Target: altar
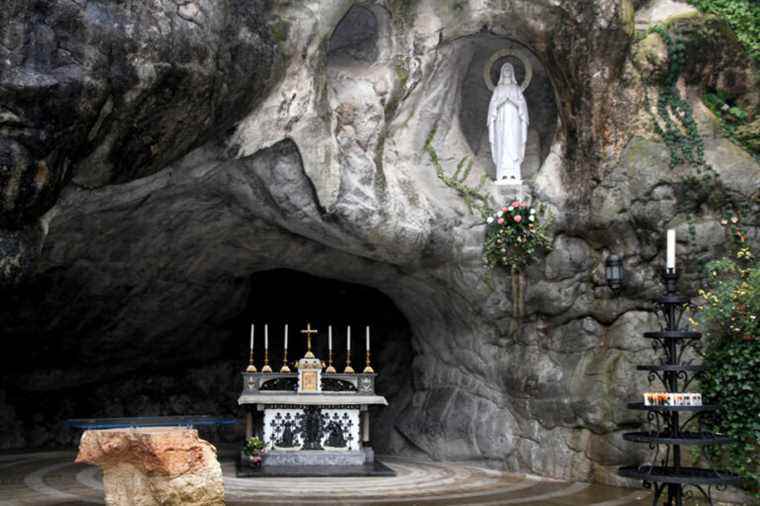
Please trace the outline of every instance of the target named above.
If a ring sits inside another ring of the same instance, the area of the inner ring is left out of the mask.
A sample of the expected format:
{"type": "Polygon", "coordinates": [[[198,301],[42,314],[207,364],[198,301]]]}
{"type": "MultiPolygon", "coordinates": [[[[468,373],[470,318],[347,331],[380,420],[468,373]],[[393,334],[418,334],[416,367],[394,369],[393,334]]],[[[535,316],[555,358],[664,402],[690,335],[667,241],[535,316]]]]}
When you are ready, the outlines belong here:
{"type": "Polygon", "coordinates": [[[330,351],[327,365],[314,355],[311,348],[311,336],[317,332],[309,324],[304,332],[308,341],[307,352],[295,365],[297,370],[292,373],[286,361],[279,372],[273,372],[268,362],[268,334],[265,334],[264,367],[259,372],[253,364],[253,352],[250,366],[243,373],[243,389],[237,403],[248,408],[246,416],[246,439],[258,437],[263,446],[259,460],[253,465],[245,454],[241,455],[242,467],[249,467],[247,476],[262,475],[282,476],[295,475],[353,476],[392,475],[392,471],[375,460],[370,438],[370,406],[386,406],[386,398],[375,393],[375,373],[369,363],[369,350],[366,351],[366,366],[362,372],[354,372],[349,357],[344,372],[338,373],[332,363],[332,328],[329,337],[330,351]]]}

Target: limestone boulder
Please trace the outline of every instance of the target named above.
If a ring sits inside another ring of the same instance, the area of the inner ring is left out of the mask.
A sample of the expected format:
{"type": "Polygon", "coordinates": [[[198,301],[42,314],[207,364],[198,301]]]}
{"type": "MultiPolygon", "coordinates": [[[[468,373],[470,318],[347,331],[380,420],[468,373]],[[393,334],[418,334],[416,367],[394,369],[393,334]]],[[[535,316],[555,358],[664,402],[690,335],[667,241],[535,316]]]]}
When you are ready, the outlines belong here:
{"type": "Polygon", "coordinates": [[[87,430],[82,436],[76,462],[98,465],[102,469],[106,503],[119,506],[186,505],[224,505],[224,488],[221,469],[214,446],[200,438],[196,430],[183,428],[151,428],[137,429],[87,430]]]}

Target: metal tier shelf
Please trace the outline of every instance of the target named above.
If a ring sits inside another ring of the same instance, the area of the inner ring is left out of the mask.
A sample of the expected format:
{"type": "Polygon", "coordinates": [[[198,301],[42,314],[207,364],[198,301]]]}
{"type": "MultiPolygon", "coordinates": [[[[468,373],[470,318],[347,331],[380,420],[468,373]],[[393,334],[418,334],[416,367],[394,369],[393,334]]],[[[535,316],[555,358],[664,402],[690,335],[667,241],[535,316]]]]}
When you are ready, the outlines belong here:
{"type": "Polygon", "coordinates": [[[638,402],[636,403],[628,403],[628,409],[647,411],[666,412],[690,412],[713,411],[717,410],[718,406],[716,405],[688,406],[647,406],[642,402],[638,402]]]}
{"type": "MultiPolygon", "coordinates": [[[[645,487],[653,489],[652,506],[665,504],[672,506],[684,506],[685,497],[684,486],[695,486],[712,505],[711,487],[738,484],[743,480],[734,473],[682,466],[682,446],[700,446],[705,457],[705,445],[719,445],[733,443],[732,438],[700,431],[691,432],[684,429],[703,413],[717,411],[718,405],[686,406],[647,406],[642,402],[628,403],[629,409],[649,412],[646,419],[655,424],[654,430],[626,433],[622,436],[626,441],[648,444],[654,453],[650,461],[662,464],[619,467],[618,476],[642,480],[645,487]],[[667,451],[660,455],[661,446],[667,446],[667,451]],[[680,419],[683,412],[685,420],[680,419]]],[[[689,299],[676,293],[678,276],[674,269],[662,273],[666,292],[657,302],[657,310],[663,320],[665,330],[643,333],[645,338],[652,339],[653,349],[663,354],[662,363],[654,365],[639,365],[636,370],[648,372],[650,382],[657,378],[669,393],[686,393],[689,385],[698,374],[706,369],[702,365],[680,364],[685,349],[699,349],[702,333],[680,329],[680,323],[690,303],[689,299]]]]}
{"type": "Polygon", "coordinates": [[[701,333],[692,331],[672,330],[666,330],[664,331],[658,331],[644,332],[643,335],[645,338],[656,339],[699,339],[703,336],[701,333]]]}
{"type": "Polygon", "coordinates": [[[657,482],[686,485],[688,484],[697,485],[734,485],[741,482],[742,478],[734,473],[726,472],[719,472],[707,469],[688,467],[681,467],[677,469],[670,467],[644,465],[640,466],[628,466],[619,468],[618,472],[619,476],[651,482],[657,482]]]}
{"type": "Polygon", "coordinates": [[[658,303],[663,305],[667,304],[676,305],[685,305],[690,303],[690,298],[683,296],[675,294],[666,294],[656,300],[658,303]]]}
{"type": "Polygon", "coordinates": [[[642,443],[668,444],[681,445],[697,445],[728,444],[734,441],[729,437],[705,432],[680,432],[677,437],[672,436],[669,432],[632,432],[623,434],[623,438],[628,441],[642,443]]]}

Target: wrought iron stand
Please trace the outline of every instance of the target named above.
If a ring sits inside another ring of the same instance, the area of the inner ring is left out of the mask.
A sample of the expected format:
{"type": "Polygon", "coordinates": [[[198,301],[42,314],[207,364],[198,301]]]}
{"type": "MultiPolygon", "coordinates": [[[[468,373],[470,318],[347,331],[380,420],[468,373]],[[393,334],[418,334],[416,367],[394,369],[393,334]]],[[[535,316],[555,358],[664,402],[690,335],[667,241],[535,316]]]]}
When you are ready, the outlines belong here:
{"type": "MultiPolygon", "coordinates": [[[[643,480],[644,487],[653,489],[653,505],[683,506],[685,497],[691,493],[685,487],[693,487],[712,505],[712,488],[721,489],[741,481],[741,477],[729,472],[682,465],[682,446],[700,446],[703,458],[709,463],[706,446],[731,443],[730,438],[703,431],[703,415],[714,412],[718,405],[686,406],[667,406],[661,405],[647,406],[644,402],[628,403],[629,409],[646,411],[650,431],[623,434],[625,440],[640,443],[648,443],[654,454],[651,464],[622,467],[618,470],[619,476],[643,480]],[[667,500],[663,503],[659,502],[661,497],[667,500]],[[660,450],[665,447],[664,456],[660,450]]],[[[645,338],[651,339],[653,349],[660,354],[659,365],[638,365],[637,370],[649,372],[649,382],[659,381],[668,393],[685,393],[693,379],[703,371],[704,367],[684,360],[684,352],[689,349],[696,350],[700,348],[701,333],[680,329],[682,316],[689,305],[689,299],[676,293],[678,274],[665,271],[663,278],[665,293],[656,303],[666,325],[662,331],[644,333],[645,338]]]]}

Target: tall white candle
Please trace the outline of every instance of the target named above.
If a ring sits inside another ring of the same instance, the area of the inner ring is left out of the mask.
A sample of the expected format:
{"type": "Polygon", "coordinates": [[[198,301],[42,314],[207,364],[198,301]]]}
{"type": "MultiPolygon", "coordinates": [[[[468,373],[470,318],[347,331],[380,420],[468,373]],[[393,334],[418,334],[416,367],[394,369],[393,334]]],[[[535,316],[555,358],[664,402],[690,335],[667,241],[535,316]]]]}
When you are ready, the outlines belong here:
{"type": "Polygon", "coordinates": [[[667,241],[666,264],[666,269],[675,271],[676,257],[676,229],[669,229],[667,232],[667,241]]]}
{"type": "Polygon", "coordinates": [[[331,325],[329,326],[328,327],[328,346],[329,350],[332,350],[332,329],[331,325]]]}
{"type": "Polygon", "coordinates": [[[349,325],[347,328],[347,350],[350,351],[351,347],[351,329],[349,325]]]}
{"type": "Polygon", "coordinates": [[[284,337],[284,348],[287,349],[288,347],[288,324],[285,324],[284,337]]]}
{"type": "Polygon", "coordinates": [[[369,351],[370,351],[370,327],[368,326],[366,326],[366,350],[369,351]]]}
{"type": "Polygon", "coordinates": [[[251,324],[250,339],[250,350],[253,351],[254,347],[254,324],[251,324]]]}
{"type": "Polygon", "coordinates": [[[268,324],[265,324],[264,348],[267,349],[268,349],[268,324]]]}

